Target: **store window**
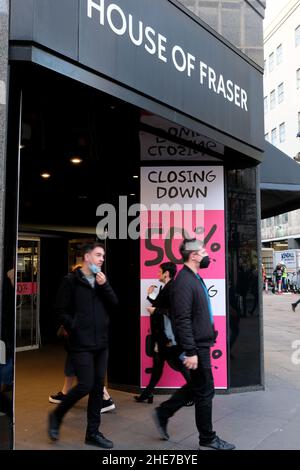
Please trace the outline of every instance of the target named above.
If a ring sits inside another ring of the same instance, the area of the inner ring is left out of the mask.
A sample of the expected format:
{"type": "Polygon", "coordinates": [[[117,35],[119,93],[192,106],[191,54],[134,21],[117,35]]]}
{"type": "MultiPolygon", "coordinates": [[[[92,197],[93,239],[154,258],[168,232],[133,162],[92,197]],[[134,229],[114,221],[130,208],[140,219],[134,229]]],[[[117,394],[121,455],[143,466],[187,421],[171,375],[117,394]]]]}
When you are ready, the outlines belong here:
{"type": "Polygon", "coordinates": [[[276,104],[276,99],[275,90],[272,90],[270,94],[270,108],[271,110],[275,108],[276,104]]]}
{"type": "Polygon", "coordinates": [[[284,99],[284,85],[282,82],[278,87],[278,103],[281,103],[284,99]]]}
{"type": "Polygon", "coordinates": [[[298,70],[297,68],[296,75],[296,88],[299,89],[300,87],[300,67],[298,70]]]}
{"type": "Polygon", "coordinates": [[[286,138],[285,125],[285,123],[281,123],[279,126],[279,139],[280,143],[284,142],[286,138]]]}
{"type": "Polygon", "coordinates": [[[295,45],[297,48],[300,44],[300,24],[295,30],[295,45]]]}
{"type": "Polygon", "coordinates": [[[281,43],[277,48],[276,51],[276,61],[277,65],[281,64],[283,60],[283,48],[281,43]]]}
{"type": "Polygon", "coordinates": [[[264,113],[266,114],[268,111],[268,97],[266,97],[268,96],[264,97],[264,113]]]}
{"type": "Polygon", "coordinates": [[[274,69],[275,62],[274,61],[274,53],[271,53],[269,56],[269,72],[272,72],[274,69]]]}
{"type": "Polygon", "coordinates": [[[275,127],[273,130],[272,128],[271,135],[271,141],[272,145],[276,146],[277,144],[277,130],[275,127]]]}

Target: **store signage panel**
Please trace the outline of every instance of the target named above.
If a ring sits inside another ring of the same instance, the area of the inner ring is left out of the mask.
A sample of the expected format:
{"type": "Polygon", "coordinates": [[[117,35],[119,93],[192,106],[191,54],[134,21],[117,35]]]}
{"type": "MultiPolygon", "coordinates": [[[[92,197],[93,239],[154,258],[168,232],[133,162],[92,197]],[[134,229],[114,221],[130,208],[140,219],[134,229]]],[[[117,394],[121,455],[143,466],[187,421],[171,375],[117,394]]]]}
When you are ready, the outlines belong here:
{"type": "MultiPolygon", "coordinates": [[[[147,307],[152,306],[147,299],[147,290],[150,285],[157,285],[157,291],[159,283],[157,279],[160,264],[169,261],[176,262],[178,271],[182,268],[181,257],[179,251],[183,230],[190,237],[195,237],[204,242],[211,260],[209,268],[199,271],[206,284],[212,305],[215,328],[218,332],[216,344],[211,348],[212,367],[216,388],[227,388],[226,309],[225,254],[224,184],[224,170],[222,166],[201,166],[175,167],[141,167],[141,200],[142,208],[140,220],[141,232],[140,248],[141,292],[140,312],[141,316],[141,387],[145,387],[149,380],[148,370],[152,365],[152,359],[149,355],[148,349],[150,330],[150,319],[147,307]]],[[[180,386],[184,383],[181,374],[173,371],[170,367],[166,367],[158,386],[167,388],[180,386]]]]}

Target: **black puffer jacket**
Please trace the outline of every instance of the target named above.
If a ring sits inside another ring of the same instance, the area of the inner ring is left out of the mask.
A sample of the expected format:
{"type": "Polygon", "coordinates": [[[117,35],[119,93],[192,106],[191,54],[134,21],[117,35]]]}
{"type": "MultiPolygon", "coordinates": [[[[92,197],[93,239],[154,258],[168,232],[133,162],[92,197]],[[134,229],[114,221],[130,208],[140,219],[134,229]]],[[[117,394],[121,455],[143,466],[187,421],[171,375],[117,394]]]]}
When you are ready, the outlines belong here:
{"type": "Polygon", "coordinates": [[[205,346],[213,346],[215,337],[214,328],[211,320],[208,302],[204,287],[191,269],[185,265],[178,274],[172,286],[171,297],[171,313],[172,323],[176,340],[188,357],[197,354],[197,348],[205,346]]]}
{"type": "Polygon", "coordinates": [[[109,321],[108,310],[116,306],[118,302],[116,295],[108,282],[101,286],[96,283],[93,289],[79,268],[73,273],[67,275],[64,279],[57,294],[56,305],[56,311],[62,324],[68,333],[69,346],[69,350],[74,351],[85,351],[106,348],[108,345],[108,331],[109,321]]]}

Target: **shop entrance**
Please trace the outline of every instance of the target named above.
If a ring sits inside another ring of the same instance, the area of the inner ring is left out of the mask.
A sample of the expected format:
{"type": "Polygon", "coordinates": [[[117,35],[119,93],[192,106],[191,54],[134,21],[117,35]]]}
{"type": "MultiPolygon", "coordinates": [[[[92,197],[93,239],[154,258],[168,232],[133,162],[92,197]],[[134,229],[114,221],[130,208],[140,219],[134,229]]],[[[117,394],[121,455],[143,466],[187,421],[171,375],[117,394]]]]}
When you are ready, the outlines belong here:
{"type": "MultiPolygon", "coordinates": [[[[124,385],[137,387],[139,383],[139,281],[139,240],[119,237],[120,197],[126,198],[128,207],[139,201],[140,194],[140,155],[139,132],[140,110],[136,107],[49,71],[37,67],[23,66],[16,69],[16,75],[21,76],[22,106],[20,148],[19,233],[16,307],[17,311],[16,334],[18,352],[30,355],[29,349],[38,349],[32,354],[42,354],[49,347],[52,354],[63,347],[56,335],[59,325],[55,310],[56,293],[63,278],[80,259],[80,248],[87,241],[101,241],[101,232],[97,228],[99,222],[105,215],[105,205],[112,207],[116,214],[116,237],[104,240],[106,255],[104,270],[118,296],[121,311],[111,318],[111,330],[108,381],[114,386],[124,385]],[[120,350],[127,351],[120,369],[119,364],[120,350]]],[[[63,377],[63,361],[57,363],[57,377],[63,377]]],[[[49,394],[61,386],[60,381],[56,379],[56,384],[50,385],[49,394]]]]}

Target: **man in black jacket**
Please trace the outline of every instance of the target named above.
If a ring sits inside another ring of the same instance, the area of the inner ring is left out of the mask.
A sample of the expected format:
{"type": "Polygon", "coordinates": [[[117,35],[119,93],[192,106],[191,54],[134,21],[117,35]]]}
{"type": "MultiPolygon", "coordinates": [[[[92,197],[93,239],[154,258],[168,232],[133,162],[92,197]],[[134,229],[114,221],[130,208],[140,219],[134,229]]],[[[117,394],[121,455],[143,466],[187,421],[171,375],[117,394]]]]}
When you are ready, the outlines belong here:
{"type": "Polygon", "coordinates": [[[108,352],[108,327],[109,321],[108,310],[118,304],[117,298],[105,275],[101,270],[105,254],[103,245],[99,243],[86,245],[83,249],[83,266],[64,278],[57,295],[56,308],[61,323],[68,332],[69,348],[78,381],[77,385],[70,390],[63,400],[49,416],[48,435],[53,440],[57,440],[59,436],[59,428],[66,412],[79,400],[89,394],[87,412],[87,425],[85,443],[103,448],[112,448],[114,444],[99,432],[104,381],[107,366],[108,352]]]}
{"type": "Polygon", "coordinates": [[[174,393],[170,399],[164,402],[154,410],[154,421],[162,438],[168,440],[167,424],[170,417],[190,400],[194,400],[195,406],[196,425],[199,432],[199,442],[201,447],[207,447],[217,450],[231,450],[236,447],[219,438],[213,430],[212,421],[212,402],[214,394],[214,385],[210,359],[210,347],[214,344],[215,336],[211,306],[207,288],[198,273],[199,268],[205,268],[209,266],[210,260],[203,245],[196,239],[185,239],[179,248],[183,259],[184,265],[173,284],[171,295],[171,314],[176,340],[184,352],[182,358],[184,364],[190,371],[190,382],[174,393]]]}

